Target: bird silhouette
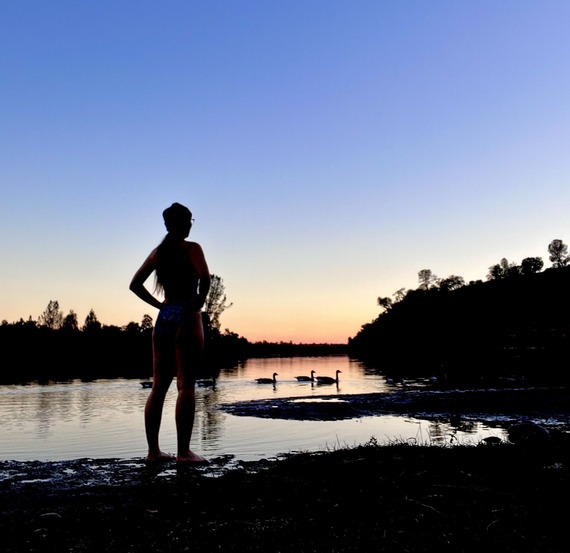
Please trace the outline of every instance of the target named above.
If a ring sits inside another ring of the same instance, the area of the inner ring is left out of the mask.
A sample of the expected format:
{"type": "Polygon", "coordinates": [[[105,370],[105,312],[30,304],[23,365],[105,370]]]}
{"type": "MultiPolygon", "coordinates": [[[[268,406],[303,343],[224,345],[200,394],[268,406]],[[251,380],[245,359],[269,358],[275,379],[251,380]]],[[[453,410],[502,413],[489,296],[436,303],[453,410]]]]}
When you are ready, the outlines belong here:
{"type": "Polygon", "coordinates": [[[257,383],[264,384],[275,384],[276,382],[276,376],[279,374],[277,373],[273,373],[273,378],[258,378],[256,379],[257,383]]]}
{"type": "Polygon", "coordinates": [[[312,370],[311,371],[311,375],[309,376],[297,376],[295,377],[298,381],[303,382],[313,382],[315,381],[315,377],[314,376],[316,371],[312,370]]]}
{"type": "Polygon", "coordinates": [[[336,370],[336,378],[335,378],[328,376],[317,376],[317,383],[320,384],[331,384],[336,383],[337,385],[339,381],[339,377],[338,375],[343,371],[339,370],[336,370]]]}

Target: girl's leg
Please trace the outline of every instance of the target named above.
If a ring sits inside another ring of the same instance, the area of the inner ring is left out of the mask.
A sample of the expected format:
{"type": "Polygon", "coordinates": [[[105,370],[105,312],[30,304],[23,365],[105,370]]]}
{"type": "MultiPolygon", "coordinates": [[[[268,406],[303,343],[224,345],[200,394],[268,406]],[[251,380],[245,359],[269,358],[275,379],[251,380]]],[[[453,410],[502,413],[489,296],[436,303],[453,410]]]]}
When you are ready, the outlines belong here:
{"type": "Polygon", "coordinates": [[[205,463],[206,459],[190,451],[190,442],[193,429],[195,414],[195,381],[204,346],[204,336],[201,313],[192,313],[189,318],[180,329],[177,336],[176,357],[177,379],[177,387],[178,393],[176,405],[177,451],[176,461],[190,463],[205,463]]]}
{"type": "Polygon", "coordinates": [[[159,445],[159,434],[161,423],[164,403],[166,395],[173,378],[175,361],[172,352],[172,344],[169,345],[164,343],[164,339],[158,339],[153,335],[153,385],[145,406],[145,427],[148,450],[147,461],[152,462],[163,460],[172,459],[173,456],[162,452],[159,445]]]}

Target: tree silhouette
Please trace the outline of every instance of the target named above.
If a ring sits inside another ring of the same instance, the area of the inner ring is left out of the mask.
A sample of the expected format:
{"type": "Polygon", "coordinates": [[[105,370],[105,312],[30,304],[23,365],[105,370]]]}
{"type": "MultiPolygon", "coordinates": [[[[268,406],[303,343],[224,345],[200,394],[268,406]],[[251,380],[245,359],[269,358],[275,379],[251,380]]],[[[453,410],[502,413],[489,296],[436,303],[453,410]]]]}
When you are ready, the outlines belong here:
{"type": "Polygon", "coordinates": [[[377,299],[377,303],[380,307],[386,311],[388,311],[392,308],[393,304],[393,300],[389,297],[378,297],[377,299]]]}
{"type": "Polygon", "coordinates": [[[210,287],[204,306],[204,310],[209,317],[210,321],[210,325],[214,328],[219,330],[220,326],[220,320],[221,314],[228,308],[233,304],[227,304],[227,298],[225,292],[225,287],[222,278],[212,273],[210,287]]]}
{"type": "Polygon", "coordinates": [[[515,276],[521,274],[521,267],[516,265],[515,263],[510,263],[506,258],[502,258],[499,264],[494,265],[489,268],[489,272],[487,276],[487,280],[497,280],[515,276]]]}
{"type": "Polygon", "coordinates": [[[83,328],[84,331],[93,331],[100,330],[102,325],[98,320],[96,315],[93,309],[91,309],[86,317],[83,328]]]}
{"type": "Polygon", "coordinates": [[[403,300],[405,298],[407,291],[407,289],[405,288],[400,288],[393,294],[395,303],[396,302],[399,302],[403,300]]]}
{"type": "Polygon", "coordinates": [[[147,314],[145,314],[141,322],[141,329],[144,330],[149,330],[153,328],[153,320],[151,316],[147,314]]]}
{"type": "Polygon", "coordinates": [[[65,330],[72,331],[77,331],[79,327],[78,322],[78,317],[76,313],[72,310],[64,317],[61,328],[65,330]]]}
{"type": "Polygon", "coordinates": [[[46,308],[42,314],[38,318],[40,325],[41,325],[53,330],[57,329],[62,327],[64,320],[63,312],[59,308],[59,302],[56,300],[50,300],[46,308]]]}
{"type": "Polygon", "coordinates": [[[570,260],[568,254],[568,247],[562,240],[558,239],[554,239],[548,246],[549,255],[549,259],[552,263],[553,268],[559,268],[564,267],[568,264],[570,260]]]}
{"type": "Polygon", "coordinates": [[[423,269],[418,272],[419,285],[419,289],[423,290],[427,290],[435,285],[437,281],[437,276],[429,269],[423,269]]]}
{"type": "Polygon", "coordinates": [[[544,265],[543,260],[539,257],[527,257],[522,260],[521,265],[521,271],[523,275],[535,274],[541,271],[544,265]]]}
{"type": "Polygon", "coordinates": [[[459,276],[454,275],[450,275],[450,276],[439,281],[439,286],[440,290],[444,291],[448,291],[455,290],[464,286],[465,282],[463,278],[459,276]]]}

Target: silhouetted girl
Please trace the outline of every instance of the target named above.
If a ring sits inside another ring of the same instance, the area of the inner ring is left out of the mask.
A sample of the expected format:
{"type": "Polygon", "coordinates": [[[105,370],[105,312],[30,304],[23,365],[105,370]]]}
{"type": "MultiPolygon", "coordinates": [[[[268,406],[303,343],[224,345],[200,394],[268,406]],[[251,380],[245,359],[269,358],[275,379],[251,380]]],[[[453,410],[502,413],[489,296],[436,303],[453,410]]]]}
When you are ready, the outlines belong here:
{"type": "Polygon", "coordinates": [[[210,285],[210,274],[201,246],[195,242],[186,241],[193,223],[192,215],[189,209],[178,203],[174,203],[162,213],[168,233],[160,245],[152,251],[131,280],[130,289],[141,299],[159,310],[153,333],[153,385],[145,407],[145,426],[148,449],[147,461],[151,462],[172,459],[172,455],[162,452],[159,446],[159,433],[165,397],[175,375],[178,392],[175,413],[177,436],[177,448],[176,461],[182,463],[206,463],[205,459],[190,450],[190,442],[194,423],[195,407],[195,382],[204,345],[204,331],[200,311],[205,301],[210,285]],[[164,301],[160,301],[146,289],[144,282],[155,271],[155,292],[163,295],[164,301]]]}

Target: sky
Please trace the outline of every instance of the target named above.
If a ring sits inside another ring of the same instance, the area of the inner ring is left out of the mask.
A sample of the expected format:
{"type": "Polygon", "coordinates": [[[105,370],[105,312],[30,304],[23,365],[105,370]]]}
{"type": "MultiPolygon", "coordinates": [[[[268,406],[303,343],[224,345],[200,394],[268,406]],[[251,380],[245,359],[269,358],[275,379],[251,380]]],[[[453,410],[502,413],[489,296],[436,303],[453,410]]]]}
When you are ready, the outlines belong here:
{"type": "Polygon", "coordinates": [[[570,3],[565,0],[159,0],[2,0],[0,6],[0,320],[37,319],[51,300],[57,300],[64,314],[75,310],[81,325],[91,308],[102,324],[122,326],[157,312],[127,289],[134,272],[165,235],[161,212],[174,201],[189,206],[196,220],[189,238],[202,244],[211,273],[222,277],[230,307],[221,316],[221,327],[251,340],[342,344],[381,313],[376,299],[419,286],[418,271],[428,269],[441,278],[456,274],[467,281],[486,278],[489,268],[503,258],[518,264],[526,257],[539,256],[549,268],[547,245],[555,238],[570,244],[570,3]]]}

